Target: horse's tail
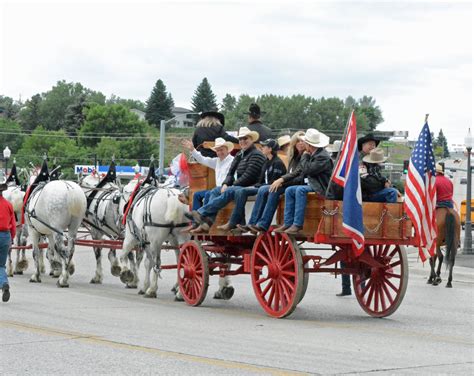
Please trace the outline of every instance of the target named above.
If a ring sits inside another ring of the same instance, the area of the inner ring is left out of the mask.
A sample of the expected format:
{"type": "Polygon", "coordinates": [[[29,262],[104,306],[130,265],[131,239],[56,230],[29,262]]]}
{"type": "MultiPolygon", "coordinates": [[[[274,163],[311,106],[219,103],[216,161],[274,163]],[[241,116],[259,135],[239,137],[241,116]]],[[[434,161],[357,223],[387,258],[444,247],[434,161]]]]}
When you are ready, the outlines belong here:
{"type": "Polygon", "coordinates": [[[68,194],[68,207],[70,215],[76,217],[83,217],[85,214],[87,202],[84,192],[80,189],[74,189],[72,193],[68,194]]]}
{"type": "Polygon", "coordinates": [[[178,200],[177,196],[171,195],[167,201],[167,207],[165,215],[165,221],[168,223],[179,223],[183,221],[184,211],[184,205],[178,200]]]}
{"type": "Polygon", "coordinates": [[[448,210],[445,221],[445,234],[446,254],[445,261],[448,267],[454,265],[456,254],[457,246],[456,242],[455,217],[451,211],[452,210],[448,210]]]}

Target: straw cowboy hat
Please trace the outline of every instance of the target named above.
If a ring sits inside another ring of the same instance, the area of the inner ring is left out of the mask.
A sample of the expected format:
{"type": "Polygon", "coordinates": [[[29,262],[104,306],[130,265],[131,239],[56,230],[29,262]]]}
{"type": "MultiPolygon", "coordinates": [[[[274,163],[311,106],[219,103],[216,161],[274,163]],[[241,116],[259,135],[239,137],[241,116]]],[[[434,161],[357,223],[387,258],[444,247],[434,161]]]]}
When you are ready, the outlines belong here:
{"type": "Polygon", "coordinates": [[[329,145],[329,137],[321,132],[320,132],[316,130],[317,129],[309,128],[304,135],[300,137],[301,140],[310,145],[317,148],[324,148],[329,145]]]}
{"type": "Polygon", "coordinates": [[[382,148],[376,148],[372,150],[371,150],[369,154],[363,158],[363,161],[368,163],[377,164],[385,162],[388,158],[384,156],[384,152],[382,148]]]}
{"type": "Polygon", "coordinates": [[[435,169],[436,169],[436,173],[440,173],[444,175],[444,169],[442,165],[438,163],[437,162],[435,169]]]}
{"type": "Polygon", "coordinates": [[[219,137],[215,139],[214,146],[210,148],[215,151],[217,150],[215,149],[222,147],[222,146],[226,146],[229,152],[231,152],[233,150],[234,146],[232,142],[227,141],[224,139],[219,137]]]}
{"type": "Polygon", "coordinates": [[[341,150],[342,142],[341,140],[337,140],[332,144],[328,145],[326,149],[329,153],[337,153],[341,150]]]}
{"type": "Polygon", "coordinates": [[[247,127],[241,127],[238,132],[237,137],[237,138],[241,138],[248,137],[252,138],[253,142],[256,142],[259,138],[260,137],[258,132],[254,131],[252,131],[247,127]]]}
{"type": "Polygon", "coordinates": [[[280,137],[279,137],[277,141],[280,148],[290,143],[291,141],[291,136],[289,135],[284,135],[280,137]]]}

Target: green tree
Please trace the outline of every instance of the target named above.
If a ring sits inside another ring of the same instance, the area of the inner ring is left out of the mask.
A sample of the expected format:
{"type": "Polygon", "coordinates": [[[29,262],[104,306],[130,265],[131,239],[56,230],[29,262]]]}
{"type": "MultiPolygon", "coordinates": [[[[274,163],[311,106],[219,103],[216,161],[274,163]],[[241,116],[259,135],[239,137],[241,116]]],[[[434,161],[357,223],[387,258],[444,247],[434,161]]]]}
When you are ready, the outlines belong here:
{"type": "Polygon", "coordinates": [[[199,112],[212,111],[217,109],[216,95],[212,91],[211,86],[208,81],[206,77],[202,81],[198,86],[194,93],[193,98],[192,96],[191,103],[193,112],[199,112]]]}
{"type": "Polygon", "coordinates": [[[59,82],[49,91],[41,95],[43,99],[40,106],[40,123],[48,130],[58,130],[64,128],[66,121],[66,112],[68,107],[77,103],[80,97],[84,95],[87,103],[92,103],[105,104],[105,97],[102,93],[93,91],[84,87],[81,83],[68,83],[64,80],[59,82]]]}
{"type": "Polygon", "coordinates": [[[10,119],[14,119],[18,113],[20,109],[20,103],[14,101],[11,97],[0,95],[0,114],[1,112],[5,118],[10,119]]]}
{"type": "Polygon", "coordinates": [[[20,149],[24,140],[24,136],[21,134],[22,130],[19,124],[12,120],[8,119],[4,119],[0,117],[0,144],[2,147],[8,146],[12,152],[12,157],[16,156],[15,155],[20,149]]]}
{"type": "Polygon", "coordinates": [[[19,114],[19,121],[21,125],[24,130],[32,131],[41,124],[40,111],[41,104],[42,98],[40,94],[36,94],[26,101],[25,106],[21,110],[19,114]]]}
{"type": "Polygon", "coordinates": [[[85,119],[84,110],[87,106],[86,99],[86,95],[82,94],[76,99],[75,103],[71,104],[66,108],[65,119],[65,123],[64,128],[68,135],[72,136],[76,136],[78,131],[84,123],[85,119]]]}
{"type": "Polygon", "coordinates": [[[124,99],[112,94],[110,98],[107,99],[106,104],[119,104],[124,106],[130,109],[137,109],[144,112],[146,111],[146,104],[143,102],[139,100],[129,99],[124,99]]]}
{"type": "Polygon", "coordinates": [[[230,94],[226,94],[222,101],[221,108],[222,113],[225,115],[231,112],[235,109],[237,103],[237,99],[233,96],[230,94]]]}
{"type": "Polygon", "coordinates": [[[101,153],[101,157],[110,159],[112,155],[105,155],[105,151],[109,152],[112,150],[117,157],[132,159],[140,159],[154,153],[156,155],[158,150],[157,143],[158,137],[157,132],[144,121],[139,120],[137,115],[129,111],[129,109],[121,105],[111,105],[107,106],[93,105],[85,110],[86,119],[79,132],[79,137],[80,145],[93,148],[98,147],[97,152],[101,153]]]}
{"type": "Polygon", "coordinates": [[[146,120],[152,125],[159,126],[161,120],[169,119],[173,117],[172,109],[174,106],[174,102],[171,95],[166,92],[166,87],[160,78],[156,83],[147,102],[146,106],[145,115],[146,120]]]}
{"type": "Polygon", "coordinates": [[[438,136],[435,142],[436,146],[442,148],[443,151],[441,155],[442,158],[448,158],[450,155],[448,147],[448,143],[446,137],[445,137],[443,132],[441,128],[438,135],[438,136]]]}

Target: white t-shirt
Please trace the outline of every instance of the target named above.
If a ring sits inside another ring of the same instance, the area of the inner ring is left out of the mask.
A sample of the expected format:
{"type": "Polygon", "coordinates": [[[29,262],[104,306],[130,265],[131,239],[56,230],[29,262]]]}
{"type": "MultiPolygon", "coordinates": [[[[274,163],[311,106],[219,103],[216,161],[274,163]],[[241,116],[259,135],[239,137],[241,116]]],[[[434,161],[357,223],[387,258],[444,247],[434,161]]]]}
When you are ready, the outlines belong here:
{"type": "Polygon", "coordinates": [[[192,151],[192,155],[197,162],[215,170],[216,186],[221,186],[227,175],[231,165],[234,158],[230,153],[224,160],[221,160],[217,157],[205,157],[195,149],[192,151]]]}

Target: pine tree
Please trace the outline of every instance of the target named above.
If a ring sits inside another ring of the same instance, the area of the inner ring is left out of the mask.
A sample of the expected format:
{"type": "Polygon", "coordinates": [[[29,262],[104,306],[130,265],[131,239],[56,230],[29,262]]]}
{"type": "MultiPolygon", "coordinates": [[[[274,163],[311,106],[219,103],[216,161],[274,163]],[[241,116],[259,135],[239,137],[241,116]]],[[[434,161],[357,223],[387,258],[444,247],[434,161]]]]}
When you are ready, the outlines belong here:
{"type": "Polygon", "coordinates": [[[146,104],[145,118],[149,123],[154,125],[159,126],[161,120],[169,119],[169,118],[173,117],[172,109],[174,106],[174,102],[172,98],[171,94],[166,92],[166,87],[160,78],[156,83],[148,100],[146,104]]]}
{"type": "Polygon", "coordinates": [[[442,147],[443,150],[442,157],[445,158],[449,157],[450,155],[448,147],[448,143],[446,138],[443,133],[442,129],[441,128],[436,141],[436,145],[439,147],[442,147]]]}
{"type": "Polygon", "coordinates": [[[216,95],[212,91],[211,87],[206,77],[205,77],[196,89],[192,98],[192,108],[193,112],[198,112],[213,111],[217,109],[216,95]]]}

